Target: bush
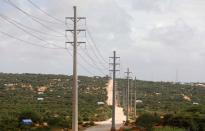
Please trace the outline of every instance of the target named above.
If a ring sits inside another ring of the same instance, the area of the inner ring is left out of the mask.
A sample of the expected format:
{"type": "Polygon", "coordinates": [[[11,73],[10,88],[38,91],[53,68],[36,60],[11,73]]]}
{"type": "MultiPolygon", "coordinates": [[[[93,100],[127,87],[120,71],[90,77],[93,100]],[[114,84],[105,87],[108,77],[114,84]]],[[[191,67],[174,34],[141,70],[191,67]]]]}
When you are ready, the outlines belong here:
{"type": "Polygon", "coordinates": [[[18,129],[18,124],[19,126],[18,120],[7,117],[6,117],[0,121],[0,130],[3,131],[18,130],[17,127],[18,129]]]}
{"type": "Polygon", "coordinates": [[[33,111],[27,110],[23,111],[19,114],[19,121],[22,121],[22,119],[30,119],[35,123],[42,121],[41,120],[41,118],[39,114],[33,111]]]}
{"type": "Polygon", "coordinates": [[[141,127],[145,128],[149,131],[151,131],[152,130],[154,125],[159,124],[161,120],[160,118],[161,117],[156,114],[152,114],[147,113],[140,115],[136,120],[136,124],[140,126],[141,127]]]}
{"type": "Polygon", "coordinates": [[[185,129],[178,128],[174,127],[164,127],[162,128],[155,128],[154,131],[185,131],[185,129]]]}
{"type": "Polygon", "coordinates": [[[182,114],[177,114],[173,115],[169,114],[170,115],[165,115],[163,121],[163,125],[173,126],[181,128],[184,128],[191,131],[203,131],[205,128],[205,120],[204,116],[197,116],[190,114],[180,113],[182,114]]]}
{"type": "Polygon", "coordinates": [[[60,116],[58,117],[50,117],[48,120],[48,125],[52,127],[58,127],[67,128],[71,127],[71,123],[69,119],[64,119],[64,118],[60,116]]]}

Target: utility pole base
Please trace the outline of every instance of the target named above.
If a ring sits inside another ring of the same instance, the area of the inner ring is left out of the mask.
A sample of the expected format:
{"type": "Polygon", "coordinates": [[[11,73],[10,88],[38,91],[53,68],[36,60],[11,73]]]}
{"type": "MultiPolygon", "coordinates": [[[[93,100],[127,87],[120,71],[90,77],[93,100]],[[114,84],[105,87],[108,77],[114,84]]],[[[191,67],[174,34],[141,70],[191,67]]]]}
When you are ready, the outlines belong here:
{"type": "Polygon", "coordinates": [[[111,130],[112,131],[116,131],[116,129],[112,127],[111,130]]]}

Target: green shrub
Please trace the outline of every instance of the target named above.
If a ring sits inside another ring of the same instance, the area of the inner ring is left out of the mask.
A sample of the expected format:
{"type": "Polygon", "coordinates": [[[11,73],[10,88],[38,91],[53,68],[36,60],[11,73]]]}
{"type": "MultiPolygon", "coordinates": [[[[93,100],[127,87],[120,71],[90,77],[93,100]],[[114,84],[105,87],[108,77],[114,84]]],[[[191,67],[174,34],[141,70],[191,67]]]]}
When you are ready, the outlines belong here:
{"type": "Polygon", "coordinates": [[[153,114],[145,113],[141,115],[136,119],[136,124],[141,127],[145,128],[149,131],[151,131],[152,130],[154,125],[159,124],[161,120],[160,118],[161,117],[156,114],[153,114]]]}
{"type": "Polygon", "coordinates": [[[42,121],[41,120],[41,118],[39,114],[33,111],[27,110],[23,111],[19,114],[19,121],[21,121],[23,119],[30,119],[35,123],[42,121]]]}
{"type": "Polygon", "coordinates": [[[3,118],[5,119],[0,120],[0,130],[3,131],[17,130],[19,124],[18,120],[7,117],[3,118]]]}
{"type": "Polygon", "coordinates": [[[174,127],[164,127],[162,128],[155,128],[154,131],[185,131],[185,129],[178,128],[174,127]]]}
{"type": "Polygon", "coordinates": [[[163,125],[173,126],[177,127],[184,128],[191,131],[203,131],[205,128],[205,120],[204,116],[199,116],[201,115],[196,116],[192,114],[182,113],[181,114],[177,114],[173,115],[169,114],[170,115],[165,115],[163,121],[163,125]]]}

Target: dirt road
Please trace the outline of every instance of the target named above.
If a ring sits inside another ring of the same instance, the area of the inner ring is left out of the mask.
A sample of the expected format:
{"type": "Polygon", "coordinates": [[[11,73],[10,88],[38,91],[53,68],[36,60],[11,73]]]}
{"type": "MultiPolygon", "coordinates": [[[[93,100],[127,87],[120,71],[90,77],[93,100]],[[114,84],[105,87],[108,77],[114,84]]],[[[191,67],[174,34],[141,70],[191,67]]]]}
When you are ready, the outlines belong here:
{"type": "MultiPolygon", "coordinates": [[[[110,131],[111,127],[112,118],[109,119],[105,121],[97,122],[95,122],[97,125],[93,127],[91,127],[85,130],[86,131],[110,131]]],[[[124,120],[125,122],[126,118],[123,112],[123,109],[120,107],[116,106],[116,129],[119,129],[121,126],[124,120]]],[[[112,82],[114,81],[110,80],[109,81],[107,86],[108,98],[107,103],[108,105],[112,105],[112,92],[113,94],[112,86],[113,88],[112,82]]]]}

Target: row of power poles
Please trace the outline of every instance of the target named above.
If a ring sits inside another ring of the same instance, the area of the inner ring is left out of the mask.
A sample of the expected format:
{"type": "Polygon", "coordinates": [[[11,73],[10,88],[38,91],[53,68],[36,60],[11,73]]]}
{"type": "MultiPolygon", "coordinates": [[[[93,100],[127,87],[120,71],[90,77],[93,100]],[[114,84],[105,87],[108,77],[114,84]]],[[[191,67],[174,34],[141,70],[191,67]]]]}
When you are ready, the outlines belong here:
{"type": "Polygon", "coordinates": [[[131,73],[128,67],[126,73],[125,71],[127,82],[125,86],[126,87],[122,89],[122,97],[123,107],[125,111],[126,115],[126,123],[129,122],[129,118],[131,115],[134,119],[136,116],[136,78],[135,76],[134,83],[133,82],[131,75],[130,75],[132,72],[131,73]]]}
{"type": "MultiPolygon", "coordinates": [[[[74,16],[72,17],[66,17],[66,21],[69,20],[73,23],[73,29],[67,29],[66,32],[71,32],[73,35],[73,41],[69,41],[65,42],[68,43],[72,45],[73,47],[73,76],[72,101],[72,131],[78,131],[78,84],[77,63],[77,47],[82,43],[86,43],[82,41],[78,41],[77,37],[80,32],[84,32],[87,30],[85,29],[79,29],[77,24],[80,20],[84,20],[87,18],[83,17],[77,17],[77,7],[75,6],[73,7],[74,11],[74,16]]],[[[112,69],[109,70],[113,73],[113,88],[112,115],[112,123],[111,130],[114,131],[116,130],[115,123],[116,96],[116,72],[119,71],[116,66],[120,64],[116,61],[121,57],[117,57],[116,54],[115,50],[112,57],[108,57],[114,61],[108,64],[112,65],[112,69]]],[[[125,88],[125,92],[123,98],[125,98],[126,100],[123,99],[123,104],[126,105],[126,120],[128,123],[129,117],[129,111],[130,85],[130,75],[131,73],[128,68],[126,73],[127,77],[127,88],[125,88]]],[[[135,109],[134,111],[136,117],[136,89],[134,95],[134,105],[135,109]]],[[[133,101],[131,96],[131,98],[131,104],[133,101]]]]}

